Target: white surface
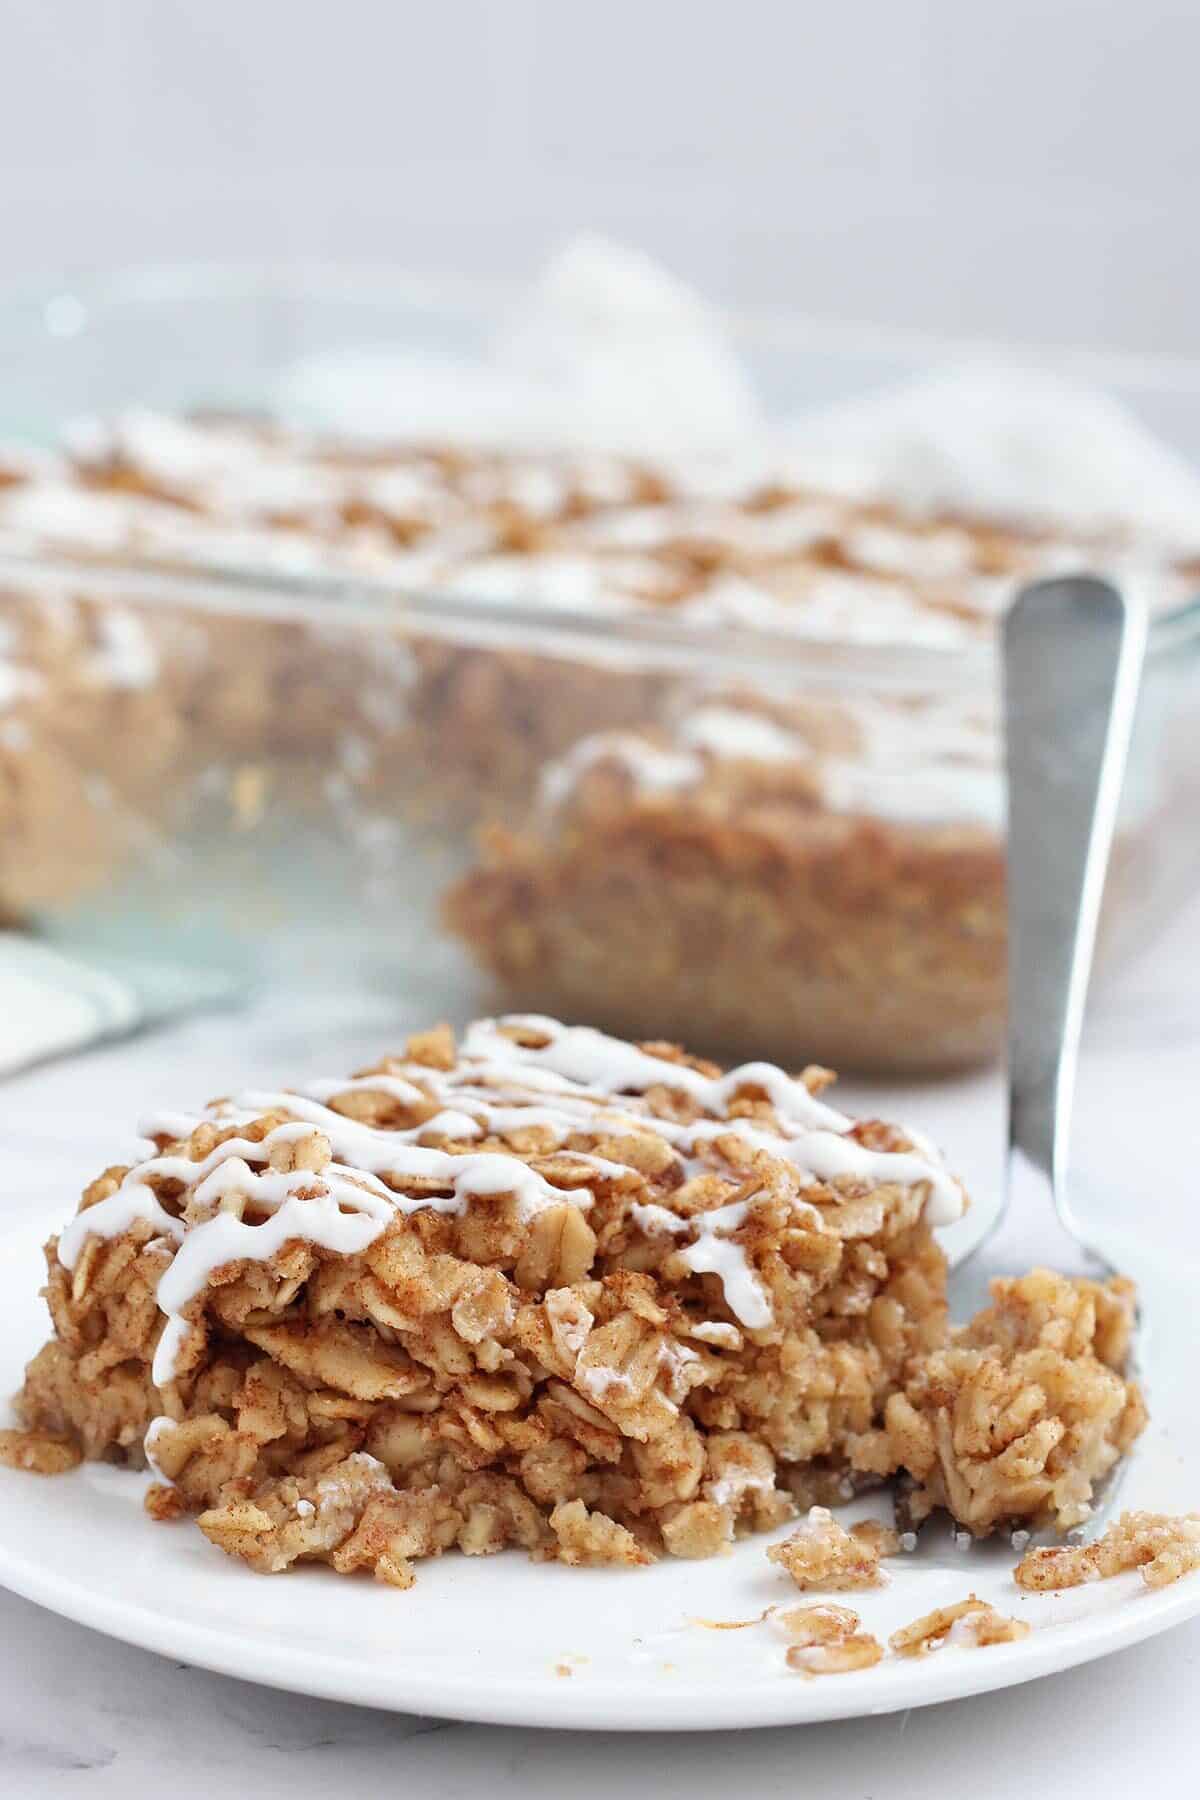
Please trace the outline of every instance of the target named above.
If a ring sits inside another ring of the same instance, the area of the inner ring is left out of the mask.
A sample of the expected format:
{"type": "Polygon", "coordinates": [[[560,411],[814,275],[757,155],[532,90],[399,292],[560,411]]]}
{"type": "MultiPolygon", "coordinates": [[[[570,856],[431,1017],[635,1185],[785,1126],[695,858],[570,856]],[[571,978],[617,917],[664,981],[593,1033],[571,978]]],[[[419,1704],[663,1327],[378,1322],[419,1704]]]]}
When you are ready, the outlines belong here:
{"type": "Polygon", "coordinates": [[[0,273],[165,257],[295,254],[407,259],[419,265],[525,272],[561,234],[586,224],[660,253],[704,292],[957,331],[1194,350],[1200,239],[1188,227],[1200,136],[1193,81],[1200,54],[1200,12],[1185,0],[968,0],[854,0],[837,7],[745,0],[735,11],[678,0],[611,0],[602,8],[524,0],[451,0],[425,9],[346,0],[333,12],[284,0],[56,0],[6,0],[0,32],[0,273]]]}
{"type": "MultiPolygon", "coordinates": [[[[662,1795],[789,1792],[803,1766],[806,1791],[843,1795],[925,1795],[935,1766],[938,1784],[967,1784],[974,1800],[1010,1793],[1035,1744],[1053,1765],[1055,1793],[1072,1797],[1133,1784],[1166,1796],[1190,1792],[1197,1733],[1191,1689],[1200,1655],[1200,1625],[1190,1624],[1100,1664],[985,1698],[843,1726],[813,1726],[741,1737],[617,1739],[594,1735],[544,1738],[518,1729],[431,1726],[250,1687],[110,1643],[7,1595],[0,1595],[0,1788],[22,1795],[95,1794],[205,1794],[236,1780],[257,1794],[316,1796],[334,1780],[351,1792],[403,1783],[419,1794],[560,1794],[566,1784],[585,1800],[618,1782],[653,1784],[662,1795]]],[[[4,1144],[0,1181],[10,1219],[68,1210],[81,1180],[133,1146],[124,1123],[147,1105],[200,1098],[238,1082],[352,1064],[417,1022],[384,998],[327,1013],[319,1044],[305,1027],[308,1012],[300,997],[247,1017],[214,1017],[32,1074],[0,1089],[4,1144]]],[[[1080,1116],[1084,1168],[1136,1193],[1139,1217],[1200,1251],[1190,1198],[1179,1189],[1175,1154],[1192,1102],[1200,1000],[1200,920],[1194,920],[1107,996],[1091,1030],[1080,1116]],[[1139,1130],[1131,1131],[1129,1094],[1138,1096],[1139,1130]]],[[[986,1193],[998,1169],[997,1095],[990,1077],[915,1090],[878,1090],[877,1106],[919,1119],[946,1145],[977,1191],[986,1193]]],[[[213,1553],[214,1587],[233,1573],[213,1553]]],[[[421,1590],[386,1598],[400,1610],[421,1590]]],[[[860,1106],[873,1096],[859,1087],[846,1100],[860,1106]]]]}
{"type": "MultiPolygon", "coordinates": [[[[971,1591],[1034,1627],[1022,1643],[987,1652],[952,1646],[923,1662],[890,1657],[852,1679],[800,1679],[785,1666],[786,1639],[768,1622],[736,1632],[710,1630],[695,1619],[744,1620],[797,1603],[794,1587],[764,1556],[766,1538],[747,1540],[728,1558],[697,1565],[666,1558],[648,1572],[578,1571],[531,1563],[517,1551],[492,1560],[450,1556],[421,1566],[416,1587],[404,1596],[369,1580],[338,1580],[320,1569],[262,1582],[209,1546],[189,1521],[155,1528],[140,1508],[147,1479],[95,1464],[61,1480],[43,1481],[0,1469],[0,1584],[80,1622],[165,1654],[298,1692],[441,1716],[536,1726],[714,1730],[876,1714],[1009,1686],[1124,1648],[1200,1612],[1200,1579],[1150,1594],[1135,1575],[1057,1595],[1023,1595],[1011,1580],[1013,1552],[1000,1544],[960,1551],[946,1528],[929,1528],[915,1553],[893,1560],[885,1589],[852,1598],[865,1628],[880,1638],[971,1591]]],[[[1200,1435],[1193,1428],[1191,1289],[1169,1272],[1139,1268],[1139,1287],[1153,1335],[1144,1355],[1154,1418],[1121,1485],[1120,1504],[1146,1510],[1183,1511],[1200,1491],[1200,1435]]],[[[0,1378],[10,1390],[46,1328],[37,1290],[43,1222],[34,1218],[0,1242],[0,1378]]],[[[854,1515],[887,1517],[887,1507],[859,1505],[854,1515]]]]}

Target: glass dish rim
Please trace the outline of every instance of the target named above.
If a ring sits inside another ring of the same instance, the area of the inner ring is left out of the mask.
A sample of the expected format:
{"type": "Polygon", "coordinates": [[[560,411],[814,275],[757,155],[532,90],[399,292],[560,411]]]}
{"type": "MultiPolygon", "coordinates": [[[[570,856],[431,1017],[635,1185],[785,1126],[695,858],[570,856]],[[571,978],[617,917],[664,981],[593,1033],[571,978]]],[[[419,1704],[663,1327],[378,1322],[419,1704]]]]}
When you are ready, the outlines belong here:
{"type": "MultiPolygon", "coordinates": [[[[6,582],[17,588],[71,589],[85,599],[278,622],[300,621],[324,631],[335,625],[352,630],[403,630],[407,637],[626,668],[686,669],[762,678],[792,668],[820,687],[842,688],[854,677],[871,690],[947,694],[996,685],[1000,673],[997,637],[966,646],[902,646],[764,630],[754,625],[701,625],[655,614],[590,615],[514,602],[482,602],[463,595],[408,589],[370,578],[287,575],[240,566],[186,568],[112,559],[100,563],[0,550],[0,604],[6,582]]],[[[1154,619],[1147,651],[1148,663],[1158,667],[1200,638],[1199,595],[1154,619]]]]}
{"type": "MultiPolygon", "coordinates": [[[[296,299],[307,289],[315,293],[401,298],[473,314],[529,294],[530,275],[473,275],[403,264],[314,257],[257,259],[171,260],[88,266],[0,279],[0,310],[20,306],[45,307],[67,299],[94,306],[265,297],[296,299]]],[[[706,310],[734,331],[766,344],[823,349],[831,355],[865,353],[948,357],[993,354],[1043,364],[1100,381],[1151,390],[1194,391],[1200,401],[1200,356],[943,332],[857,319],[837,320],[778,305],[729,305],[702,297],[706,310]]],[[[65,329],[48,327],[53,335],[76,336],[84,320],[65,329]]],[[[5,323],[0,317],[0,345],[5,323]]]]}
{"type": "MultiPolygon", "coordinates": [[[[285,574],[248,564],[163,567],[139,558],[76,561],[53,553],[0,550],[0,579],[66,584],[121,591],[125,598],[249,616],[301,619],[326,626],[335,621],[367,628],[413,622],[424,635],[498,642],[511,648],[585,649],[589,659],[636,649],[641,660],[700,661],[749,669],[803,662],[806,675],[835,682],[855,673],[876,687],[919,685],[943,691],[996,679],[996,638],[962,646],[896,644],[768,630],[755,625],[703,626],[667,614],[581,615],[542,606],[407,589],[379,577],[285,574]]],[[[438,273],[402,265],[310,258],[265,260],[169,261],[100,267],[53,277],[33,276],[0,281],[0,352],[10,348],[11,312],[32,307],[48,336],[68,341],[86,330],[90,312],[109,307],[230,299],[300,301],[308,294],[404,300],[477,318],[528,293],[528,278],[438,273]]],[[[777,307],[709,306],[734,335],[778,348],[817,350],[829,355],[888,354],[947,359],[974,355],[1016,357],[1088,379],[1151,390],[1192,391],[1200,404],[1200,358],[943,335],[904,327],[833,321],[777,307]]],[[[1200,637],[1200,589],[1153,618],[1148,653],[1155,664],[1200,637]]]]}

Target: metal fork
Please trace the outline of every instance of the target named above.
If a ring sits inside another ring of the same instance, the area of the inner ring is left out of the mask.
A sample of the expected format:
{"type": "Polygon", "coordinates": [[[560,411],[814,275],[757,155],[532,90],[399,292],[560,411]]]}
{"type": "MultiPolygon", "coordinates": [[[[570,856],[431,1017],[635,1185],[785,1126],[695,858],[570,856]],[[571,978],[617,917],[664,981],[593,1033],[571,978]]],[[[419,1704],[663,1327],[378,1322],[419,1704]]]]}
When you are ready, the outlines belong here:
{"type": "Polygon", "coordinates": [[[1004,705],[1009,795],[1008,878],[1009,945],[1008,1152],[1004,1200],[991,1227],[955,1271],[950,1298],[959,1318],[984,1302],[988,1278],[1041,1264],[1073,1274],[1105,1275],[1112,1272],[1092,1230],[1073,1208],[1068,1175],[1071,1119],[1081,1031],[1105,880],[1137,707],[1147,635],[1145,601],[1096,578],[1080,576],[1045,580],[1023,591],[1006,618],[1003,636],[1004,705]]]}

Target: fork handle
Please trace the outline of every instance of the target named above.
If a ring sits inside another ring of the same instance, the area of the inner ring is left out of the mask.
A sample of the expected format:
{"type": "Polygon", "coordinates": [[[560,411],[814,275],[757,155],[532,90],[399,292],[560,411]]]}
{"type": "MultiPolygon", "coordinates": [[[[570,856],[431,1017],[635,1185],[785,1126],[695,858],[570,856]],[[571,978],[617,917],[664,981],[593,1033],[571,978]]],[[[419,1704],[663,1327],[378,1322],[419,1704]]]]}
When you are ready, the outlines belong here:
{"type": "Polygon", "coordinates": [[[1007,615],[1002,638],[1009,806],[1008,855],[1009,964],[1009,1111],[1008,1204],[1025,1212],[1025,1194],[1052,1200],[1064,1228],[1080,1236],[1070,1209],[1066,1180],[1071,1115],[1081,1029],[1105,880],[1137,705],[1147,634],[1145,601],[1094,577],[1076,576],[1046,580],[1024,590],[1007,615]]]}

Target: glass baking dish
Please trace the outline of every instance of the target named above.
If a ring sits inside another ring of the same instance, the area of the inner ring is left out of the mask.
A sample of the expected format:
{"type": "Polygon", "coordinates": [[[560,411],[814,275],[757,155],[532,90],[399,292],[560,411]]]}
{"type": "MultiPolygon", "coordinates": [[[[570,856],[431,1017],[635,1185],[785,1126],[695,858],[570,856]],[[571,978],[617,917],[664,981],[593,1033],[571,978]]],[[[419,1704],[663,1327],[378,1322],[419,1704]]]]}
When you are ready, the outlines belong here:
{"type": "MultiPolygon", "coordinates": [[[[235,991],[253,981],[393,983],[410,1009],[463,1022],[492,999],[716,1052],[878,1070],[943,1070],[985,1060],[999,1047],[1004,1019],[1004,802],[997,768],[969,733],[993,728],[996,669],[991,641],[904,647],[643,613],[596,614],[556,592],[495,597],[403,587],[384,572],[314,559],[267,570],[231,543],[204,568],[119,550],[87,557],[8,548],[0,565],[0,915],[58,939],[226,972],[235,991]]],[[[0,303],[0,355],[8,439],[48,444],[70,420],[129,407],[274,416],[289,372],[309,358],[398,343],[452,358],[475,355],[495,331],[513,292],[348,271],[176,271],[135,275],[0,303]]],[[[1176,600],[1157,617],[1106,921],[1110,956],[1147,938],[1197,875],[1192,741],[1200,667],[1200,607],[1176,600]]],[[[781,413],[870,392],[940,361],[946,347],[788,322],[730,321],[728,331],[759,393],[781,413]]],[[[1175,447],[1200,461],[1200,374],[1188,366],[1091,361],[1084,371],[1175,447]]]]}

